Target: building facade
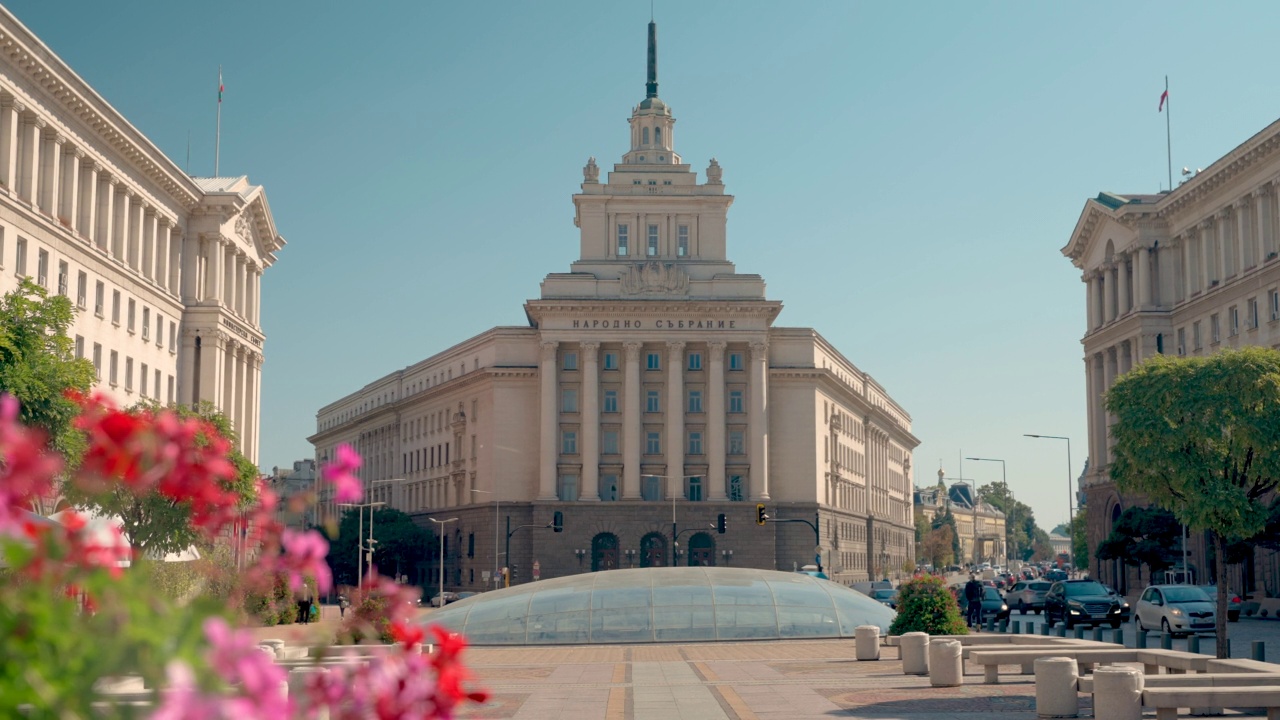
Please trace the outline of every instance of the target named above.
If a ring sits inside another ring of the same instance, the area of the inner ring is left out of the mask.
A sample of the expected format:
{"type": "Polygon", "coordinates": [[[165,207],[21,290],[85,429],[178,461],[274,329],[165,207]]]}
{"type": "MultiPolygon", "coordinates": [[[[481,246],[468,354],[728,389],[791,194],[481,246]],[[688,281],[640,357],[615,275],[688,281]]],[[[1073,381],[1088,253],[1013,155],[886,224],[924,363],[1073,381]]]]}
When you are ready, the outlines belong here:
{"type": "MultiPolygon", "coordinates": [[[[1172,191],[1154,195],[1119,195],[1105,192],[1088,201],[1063,252],[1082,272],[1086,290],[1087,325],[1083,338],[1090,455],[1082,486],[1088,510],[1087,535],[1091,566],[1099,578],[1121,590],[1141,588],[1136,568],[1126,568],[1117,561],[1098,562],[1095,553],[1126,507],[1145,503],[1144,498],[1119,492],[1108,473],[1113,454],[1109,418],[1103,403],[1104,393],[1120,375],[1154,354],[1198,355],[1249,345],[1280,348],[1280,170],[1280,125],[1277,121],[1172,191]]],[[[1274,554],[1259,552],[1253,563],[1245,563],[1242,576],[1225,579],[1238,591],[1264,583],[1270,596],[1280,591],[1274,554]]],[[[1192,537],[1190,562],[1200,581],[1209,581],[1205,539],[1192,537]]]]}
{"type": "Polygon", "coordinates": [[[974,494],[972,486],[962,480],[947,484],[944,470],[938,470],[938,485],[914,489],[914,509],[931,523],[937,515],[950,511],[955,521],[961,554],[955,563],[977,565],[984,562],[1001,566],[1008,566],[1006,522],[1004,513],[974,494]]]}
{"type": "MultiPolygon", "coordinates": [[[[526,302],[527,327],[497,327],[320,408],[312,442],[322,463],[344,442],[361,451],[370,501],[383,501],[426,519],[445,520],[446,585],[475,590],[507,564],[516,568],[516,581],[596,570],[673,563],[788,569],[815,562],[815,541],[833,578],[847,583],[914,562],[911,498],[911,418],[882,388],[812,329],[774,326],[782,304],[767,298],[762,277],[738,272],[727,256],[727,214],[734,197],[725,193],[721,166],[712,158],[702,183],[674,148],[674,115],[656,92],[656,29],[651,23],[647,95],[630,114],[628,150],[603,178],[594,157],[584,167],[581,191],[573,196],[580,254],[567,271],[546,275],[538,298],[526,302]],[[800,522],[756,524],[757,502],[775,519],[816,521],[818,533],[800,522]],[[725,535],[713,529],[721,512],[729,519],[725,535]],[[546,527],[559,513],[564,521],[562,534],[546,527]]],[[[434,565],[421,578],[437,577],[434,565]]]]}
{"type": "Polygon", "coordinates": [[[232,420],[242,452],[256,463],[258,448],[259,398],[264,336],[259,321],[260,279],[285,241],[277,232],[263,189],[244,178],[190,178],[9,12],[0,7],[0,294],[14,290],[24,277],[72,300],[78,312],[68,333],[74,338],[76,356],[91,359],[98,373],[98,389],[125,407],[145,398],[163,403],[211,401],[232,420]]]}

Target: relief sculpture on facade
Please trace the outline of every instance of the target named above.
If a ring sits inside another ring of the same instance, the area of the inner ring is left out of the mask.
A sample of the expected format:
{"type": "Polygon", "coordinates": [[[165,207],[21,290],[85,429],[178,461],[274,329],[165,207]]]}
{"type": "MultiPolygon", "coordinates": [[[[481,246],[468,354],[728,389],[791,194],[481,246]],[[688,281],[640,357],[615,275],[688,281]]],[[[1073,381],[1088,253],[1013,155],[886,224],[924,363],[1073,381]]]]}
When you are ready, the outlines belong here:
{"type": "Polygon", "coordinates": [[[689,276],[674,264],[651,261],[630,266],[621,278],[621,289],[624,294],[631,295],[652,294],[687,295],[689,288],[689,276]]]}

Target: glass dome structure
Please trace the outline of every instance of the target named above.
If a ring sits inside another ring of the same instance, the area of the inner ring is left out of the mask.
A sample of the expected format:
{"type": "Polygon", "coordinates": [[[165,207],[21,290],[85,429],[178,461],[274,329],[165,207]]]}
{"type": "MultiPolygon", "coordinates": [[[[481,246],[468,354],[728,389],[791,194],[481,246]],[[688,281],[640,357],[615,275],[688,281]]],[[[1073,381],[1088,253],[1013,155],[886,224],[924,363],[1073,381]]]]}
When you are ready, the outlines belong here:
{"type": "Polygon", "coordinates": [[[876,625],[886,634],[895,614],[892,609],[850,588],[804,574],[752,569],[705,567],[662,567],[594,572],[531,583],[477,595],[427,615],[423,621],[465,634],[472,645],[537,645],[725,641],[852,637],[858,625],[876,625]]]}

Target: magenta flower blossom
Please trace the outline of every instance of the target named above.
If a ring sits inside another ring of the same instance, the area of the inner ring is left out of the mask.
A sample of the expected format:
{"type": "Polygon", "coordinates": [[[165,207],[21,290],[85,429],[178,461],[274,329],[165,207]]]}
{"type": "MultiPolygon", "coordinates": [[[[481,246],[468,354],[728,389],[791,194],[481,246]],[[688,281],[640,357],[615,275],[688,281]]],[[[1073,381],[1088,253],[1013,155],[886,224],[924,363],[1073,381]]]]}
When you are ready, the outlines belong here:
{"type": "Polygon", "coordinates": [[[322,467],[322,477],[333,485],[335,489],[335,498],[337,502],[352,502],[360,500],[363,495],[363,488],[362,481],[353,473],[360,468],[362,461],[360,455],[348,445],[342,444],[336,448],[334,461],[322,467]]]}
{"type": "Polygon", "coordinates": [[[319,594],[328,592],[332,585],[331,569],[326,561],[329,544],[317,531],[312,530],[301,532],[291,529],[284,529],[281,539],[283,554],[280,559],[281,569],[288,573],[290,590],[299,591],[304,585],[305,577],[309,576],[315,578],[319,594]]]}
{"type": "Polygon", "coordinates": [[[213,617],[205,621],[204,630],[211,647],[208,652],[209,665],[229,684],[240,689],[240,697],[227,699],[233,709],[239,710],[226,716],[243,720],[291,717],[292,711],[291,702],[280,694],[280,684],[286,680],[285,671],[257,647],[251,633],[245,630],[232,630],[223,618],[213,617]]]}

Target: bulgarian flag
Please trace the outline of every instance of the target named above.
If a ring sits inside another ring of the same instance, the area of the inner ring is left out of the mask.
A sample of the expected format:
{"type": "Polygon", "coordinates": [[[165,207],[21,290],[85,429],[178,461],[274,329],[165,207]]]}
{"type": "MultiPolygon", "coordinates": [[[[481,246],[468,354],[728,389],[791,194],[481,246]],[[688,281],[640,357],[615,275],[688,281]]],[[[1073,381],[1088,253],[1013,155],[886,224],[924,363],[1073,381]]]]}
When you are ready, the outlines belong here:
{"type": "Polygon", "coordinates": [[[1168,99],[1169,93],[1167,87],[1162,93],[1159,101],[1158,112],[1162,112],[1165,104],[1168,99]]]}
{"type": "Polygon", "coordinates": [[[219,68],[219,76],[218,99],[218,104],[222,103],[222,97],[224,90],[224,86],[222,78],[221,68],[219,68]]]}

